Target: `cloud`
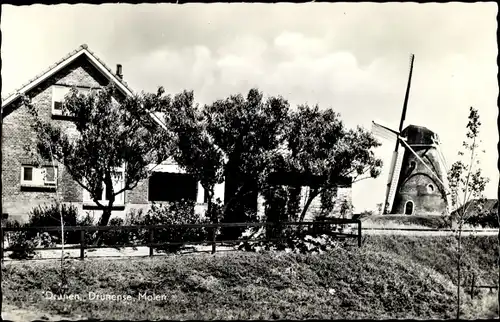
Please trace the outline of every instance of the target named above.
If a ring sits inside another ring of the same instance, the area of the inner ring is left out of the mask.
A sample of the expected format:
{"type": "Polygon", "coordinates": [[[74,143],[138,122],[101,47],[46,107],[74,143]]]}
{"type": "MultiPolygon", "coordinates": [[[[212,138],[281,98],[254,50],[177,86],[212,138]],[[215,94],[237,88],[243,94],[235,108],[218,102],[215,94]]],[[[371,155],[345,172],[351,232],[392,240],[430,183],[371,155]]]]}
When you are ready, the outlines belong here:
{"type": "MultiPolygon", "coordinates": [[[[236,93],[244,93],[256,86],[268,95],[282,95],[294,106],[301,103],[319,104],[320,108],[332,108],[340,112],[348,127],[362,125],[368,128],[372,119],[380,119],[386,126],[398,128],[409,69],[409,54],[414,53],[416,57],[406,123],[424,125],[440,134],[448,164],[453,161],[464,137],[469,105],[477,107],[483,120],[484,160],[484,170],[492,179],[487,194],[495,196],[498,173],[496,168],[498,133],[496,126],[498,89],[496,57],[498,53],[496,37],[496,20],[497,6],[493,3],[457,3],[437,4],[391,3],[237,4],[219,4],[190,4],[179,6],[164,4],[130,5],[126,4],[34,6],[24,7],[2,6],[2,75],[4,82],[3,92],[12,90],[45,69],[80,44],[85,43],[110,66],[122,62],[125,80],[136,90],[154,91],[161,85],[171,94],[187,89],[193,89],[198,102],[205,103],[236,93]]],[[[363,181],[354,187],[354,200],[359,211],[382,202],[393,143],[384,141],[376,153],[387,162],[380,179],[363,181]]]]}

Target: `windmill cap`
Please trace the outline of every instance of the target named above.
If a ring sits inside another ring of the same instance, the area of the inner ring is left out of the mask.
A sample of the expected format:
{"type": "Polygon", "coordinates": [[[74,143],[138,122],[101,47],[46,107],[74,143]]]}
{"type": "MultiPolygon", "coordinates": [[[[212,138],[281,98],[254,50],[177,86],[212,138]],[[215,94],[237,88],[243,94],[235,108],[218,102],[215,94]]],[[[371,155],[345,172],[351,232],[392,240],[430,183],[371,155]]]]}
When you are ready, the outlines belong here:
{"type": "Polygon", "coordinates": [[[413,125],[408,125],[402,132],[402,136],[406,137],[408,144],[433,144],[440,140],[439,139],[438,135],[434,132],[425,127],[421,126],[413,125]]]}

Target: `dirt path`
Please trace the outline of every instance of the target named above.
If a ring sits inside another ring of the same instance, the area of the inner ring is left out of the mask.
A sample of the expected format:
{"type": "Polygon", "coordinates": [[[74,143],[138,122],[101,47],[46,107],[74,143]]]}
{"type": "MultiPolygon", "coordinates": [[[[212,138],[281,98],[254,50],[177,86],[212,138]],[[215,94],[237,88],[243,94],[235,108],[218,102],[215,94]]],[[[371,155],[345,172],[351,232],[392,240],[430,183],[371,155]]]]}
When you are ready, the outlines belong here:
{"type": "MultiPolygon", "coordinates": [[[[367,235],[396,235],[419,236],[452,236],[456,234],[456,233],[452,231],[434,230],[427,230],[429,231],[407,229],[389,228],[391,229],[383,228],[379,229],[375,228],[362,229],[362,234],[367,235]]],[[[498,230],[479,230],[475,231],[463,231],[462,234],[464,236],[468,236],[472,235],[477,236],[494,236],[498,235],[498,230]]]]}

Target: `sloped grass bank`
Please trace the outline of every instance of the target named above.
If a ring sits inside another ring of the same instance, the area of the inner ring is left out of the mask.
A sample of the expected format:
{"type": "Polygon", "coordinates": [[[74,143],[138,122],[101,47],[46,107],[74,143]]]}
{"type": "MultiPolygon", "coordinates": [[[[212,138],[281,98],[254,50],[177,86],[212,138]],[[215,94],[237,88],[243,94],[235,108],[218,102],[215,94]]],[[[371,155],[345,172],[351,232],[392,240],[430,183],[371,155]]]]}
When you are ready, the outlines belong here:
{"type": "MultiPolygon", "coordinates": [[[[385,235],[368,235],[364,241],[364,247],[373,251],[378,251],[382,253],[390,253],[404,260],[417,263],[433,269],[442,274],[454,284],[457,280],[457,263],[458,257],[456,237],[451,235],[447,236],[409,236],[393,235],[389,236],[385,235]]],[[[498,282],[498,270],[497,266],[498,256],[498,241],[497,236],[476,236],[472,235],[462,237],[462,268],[465,278],[474,273],[481,284],[494,285],[498,282]]]]}
{"type": "MultiPolygon", "coordinates": [[[[48,299],[46,291],[57,292],[60,279],[58,261],[9,263],[4,270],[4,298],[7,304],[43,310],[55,314],[79,315],[90,318],[103,319],[151,320],[160,319],[313,319],[392,318],[453,318],[455,314],[455,287],[452,281],[453,272],[444,267],[452,266],[444,249],[450,245],[437,239],[429,241],[428,237],[385,236],[367,236],[364,248],[338,249],[318,255],[304,255],[280,253],[248,253],[242,252],[211,255],[185,255],[151,259],[75,261],[68,261],[68,286],[65,299],[48,299]],[[101,299],[88,299],[89,292],[101,295],[101,299]],[[71,295],[79,296],[81,300],[67,298],[71,295]],[[116,298],[102,299],[105,295],[116,298]]],[[[475,250],[489,251],[478,262],[491,261],[488,256],[493,238],[481,237],[487,240],[471,246],[475,250]]]]}
{"type": "Polygon", "coordinates": [[[405,215],[374,215],[370,216],[362,217],[363,226],[368,228],[372,227],[391,228],[433,228],[437,229],[446,228],[451,228],[451,221],[442,216],[438,215],[411,215],[413,216],[405,215]]]}

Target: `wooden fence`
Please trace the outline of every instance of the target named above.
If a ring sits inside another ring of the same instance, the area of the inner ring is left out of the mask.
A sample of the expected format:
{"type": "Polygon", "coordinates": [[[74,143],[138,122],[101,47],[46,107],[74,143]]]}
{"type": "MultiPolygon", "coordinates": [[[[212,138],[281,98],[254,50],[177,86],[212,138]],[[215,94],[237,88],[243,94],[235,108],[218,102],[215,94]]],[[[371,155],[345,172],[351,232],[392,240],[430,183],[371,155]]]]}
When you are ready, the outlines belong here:
{"type": "MultiPolygon", "coordinates": [[[[64,226],[64,233],[80,231],[79,245],[65,246],[64,250],[75,249],[80,249],[80,259],[84,259],[86,249],[106,248],[115,247],[149,247],[149,256],[153,256],[155,248],[167,246],[179,245],[212,244],[212,253],[216,253],[216,243],[237,243],[246,241],[250,242],[267,241],[282,241],[286,237],[251,239],[225,240],[216,239],[216,234],[213,233],[215,229],[226,227],[238,227],[242,228],[257,227],[276,227],[280,231],[287,226],[294,226],[307,228],[308,231],[318,233],[326,233],[333,236],[343,238],[356,238],[358,247],[361,247],[362,239],[361,233],[362,229],[360,220],[348,219],[331,219],[331,220],[308,222],[289,222],[237,223],[197,224],[144,225],[128,226],[64,226]],[[90,245],[86,244],[86,234],[97,231],[134,231],[144,230],[148,231],[148,243],[136,244],[90,245]],[[168,242],[159,243],[155,242],[155,231],[162,229],[182,229],[185,228],[205,228],[211,231],[212,240],[192,241],[168,242]],[[351,233],[345,233],[332,229],[335,225],[357,224],[357,234],[351,233]]],[[[50,227],[3,227],[0,231],[0,258],[4,259],[4,241],[6,232],[21,232],[25,231],[48,232],[61,232],[61,226],[54,226],[50,227]]],[[[60,250],[60,247],[40,247],[30,248],[31,251],[42,250],[60,250]]],[[[22,251],[27,249],[23,247],[10,247],[10,244],[7,251],[22,251]]]]}
{"type": "MultiPolygon", "coordinates": [[[[472,275],[470,278],[471,281],[469,286],[468,286],[471,297],[471,299],[473,299],[475,295],[476,291],[478,291],[481,289],[489,289],[491,293],[493,290],[494,289],[498,289],[498,285],[477,285],[478,282],[475,274],[472,274],[472,275]]],[[[464,284],[463,286],[467,288],[466,284],[465,286],[464,284]]]]}

